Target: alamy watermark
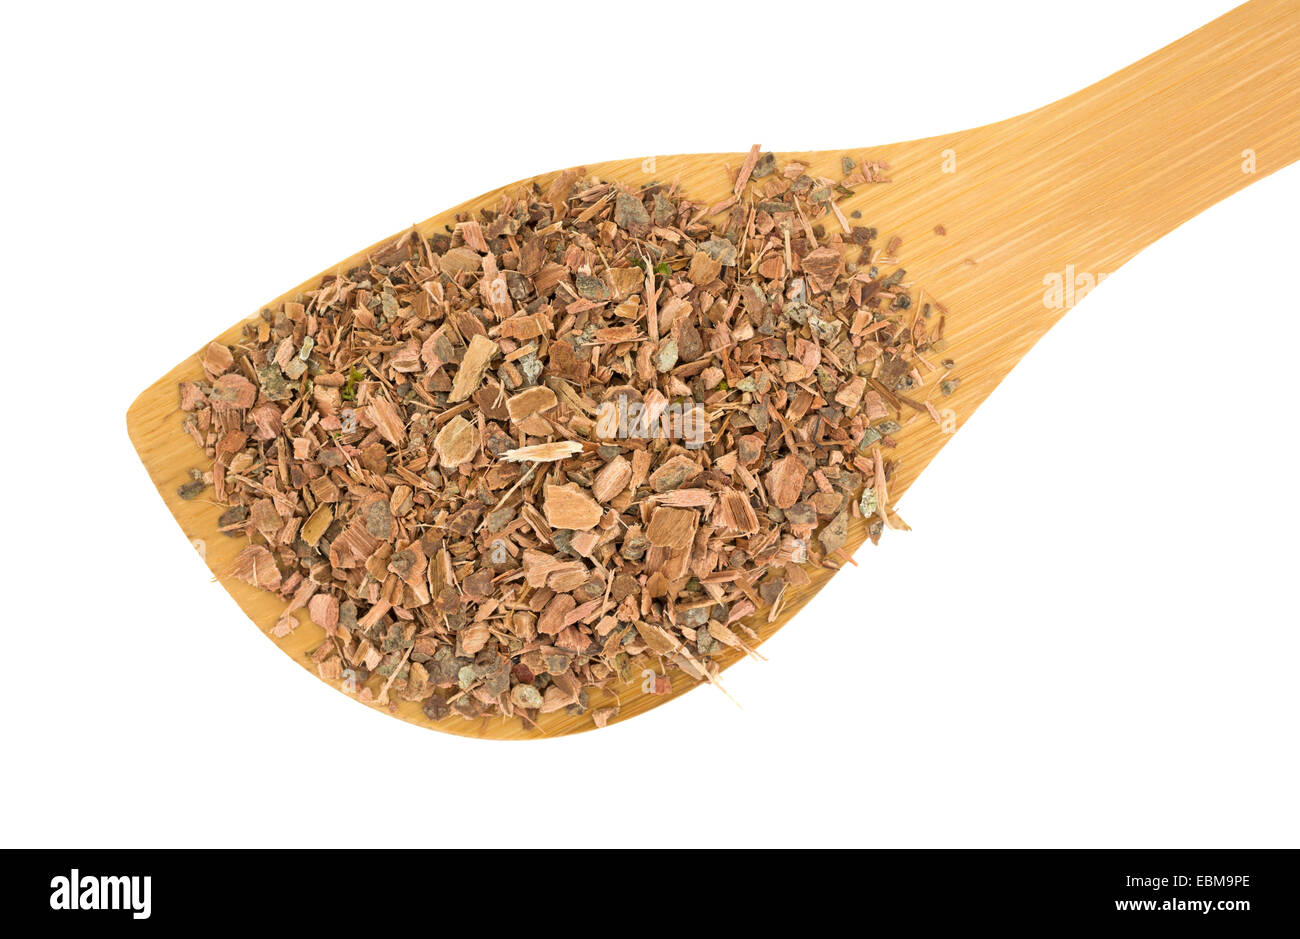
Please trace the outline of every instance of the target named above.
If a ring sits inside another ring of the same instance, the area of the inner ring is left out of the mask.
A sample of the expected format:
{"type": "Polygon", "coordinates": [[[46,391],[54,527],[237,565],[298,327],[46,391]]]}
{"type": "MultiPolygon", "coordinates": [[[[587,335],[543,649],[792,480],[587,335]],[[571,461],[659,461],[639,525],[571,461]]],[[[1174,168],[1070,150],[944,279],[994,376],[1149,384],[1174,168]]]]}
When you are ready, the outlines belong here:
{"type": "Polygon", "coordinates": [[[1066,264],[1064,273],[1052,272],[1044,275],[1042,283],[1047,288],[1043,296],[1043,305],[1049,309],[1070,309],[1110,275],[1106,273],[1093,273],[1086,271],[1076,271],[1074,264],[1066,264]]]}
{"type": "Polygon", "coordinates": [[[649,439],[659,437],[680,440],[687,449],[699,449],[707,443],[709,434],[709,420],[705,408],[694,401],[672,402],[664,401],[658,405],[648,405],[641,401],[631,400],[626,394],[618,396],[601,404],[597,413],[596,431],[597,437],[626,439],[630,438],[649,439]]]}
{"type": "Polygon", "coordinates": [[[68,876],[57,876],[51,879],[50,907],[54,910],[130,910],[134,919],[148,919],[151,914],[151,876],[84,876],[74,867],[68,876]]]}

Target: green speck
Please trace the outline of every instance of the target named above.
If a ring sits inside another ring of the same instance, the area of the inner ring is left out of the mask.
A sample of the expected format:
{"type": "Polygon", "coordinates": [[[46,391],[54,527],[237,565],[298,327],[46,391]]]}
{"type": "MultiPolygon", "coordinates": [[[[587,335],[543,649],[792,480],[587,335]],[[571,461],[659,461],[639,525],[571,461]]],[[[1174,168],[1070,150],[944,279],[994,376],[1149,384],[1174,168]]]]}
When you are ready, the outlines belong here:
{"type": "Polygon", "coordinates": [[[365,377],[365,371],[356,367],[350,370],[346,383],[341,392],[341,396],[342,400],[351,401],[356,399],[356,384],[365,377]]]}

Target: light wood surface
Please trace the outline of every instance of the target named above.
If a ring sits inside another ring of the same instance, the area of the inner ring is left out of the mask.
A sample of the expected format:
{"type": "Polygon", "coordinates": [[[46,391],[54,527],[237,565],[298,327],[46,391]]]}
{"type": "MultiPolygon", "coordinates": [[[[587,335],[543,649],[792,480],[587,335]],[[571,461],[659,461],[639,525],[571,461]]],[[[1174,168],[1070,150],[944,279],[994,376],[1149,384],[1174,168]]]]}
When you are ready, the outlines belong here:
{"type": "MultiPolygon", "coordinates": [[[[862,211],[861,223],[879,228],[881,245],[895,234],[904,240],[899,253],[909,281],[949,309],[946,334],[961,386],[947,399],[925,393],[952,411],[958,428],[1036,341],[1067,311],[1044,303],[1048,275],[1111,273],[1147,245],[1212,204],[1300,158],[1300,0],[1256,0],[1079,93],[1036,111],[988,126],[912,142],[822,152],[778,154],[778,160],[810,163],[810,174],[839,178],[841,156],[888,162],[892,183],[860,186],[853,198],[840,203],[845,212],[862,211]]],[[[128,431],[150,476],[187,536],[205,549],[207,565],[253,621],[266,633],[282,613],[284,601],[224,575],[244,542],[217,532],[219,507],[202,499],[187,503],[176,495],[190,468],[210,465],[182,428],[176,383],[203,377],[197,356],[190,356],[145,390],[128,410],[128,431]]],[[[728,194],[743,153],[638,157],[587,166],[590,174],[636,187],[650,182],[678,180],[685,196],[712,203],[728,194]]],[[[591,718],[562,711],[542,716],[538,729],[526,729],[518,718],[426,720],[417,704],[401,701],[388,712],[413,723],[456,734],[501,739],[539,738],[591,729],[591,718]]],[[[931,421],[914,421],[900,436],[898,479],[890,488],[895,502],[951,437],[931,421]]],[[[620,721],[652,709],[671,697],[642,694],[638,678],[632,684],[590,691],[592,708],[618,702],[620,721]]],[[[751,623],[765,639],[788,622],[831,575],[820,569],[771,625],[761,610],[751,623]]],[[[324,636],[304,615],[302,627],[275,644],[315,675],[307,656],[324,636]]],[[[416,227],[427,234],[440,229],[456,214],[491,205],[515,183],[439,213],[416,227]]],[[[318,285],[323,275],[352,268],[378,245],[355,254],[264,305],[274,307],[318,285]]],[[[866,534],[856,519],[846,547],[856,550],[866,534]]],[[[674,670],[674,696],[696,685],[674,670]]],[[[217,338],[235,343],[242,320],[217,338]]],[[[1151,316],[1168,316],[1177,311],[1149,310],[1151,316]]]]}

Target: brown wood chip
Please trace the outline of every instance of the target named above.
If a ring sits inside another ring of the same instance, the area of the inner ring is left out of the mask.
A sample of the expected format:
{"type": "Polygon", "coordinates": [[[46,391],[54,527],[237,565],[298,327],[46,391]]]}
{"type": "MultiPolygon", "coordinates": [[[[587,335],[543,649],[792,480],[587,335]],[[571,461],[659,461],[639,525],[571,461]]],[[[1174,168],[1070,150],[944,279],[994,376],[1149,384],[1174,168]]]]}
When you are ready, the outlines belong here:
{"type": "Polygon", "coordinates": [[[544,511],[547,523],[555,528],[578,530],[593,529],[604,513],[599,503],[577,489],[565,486],[547,485],[545,489],[544,511]]]}

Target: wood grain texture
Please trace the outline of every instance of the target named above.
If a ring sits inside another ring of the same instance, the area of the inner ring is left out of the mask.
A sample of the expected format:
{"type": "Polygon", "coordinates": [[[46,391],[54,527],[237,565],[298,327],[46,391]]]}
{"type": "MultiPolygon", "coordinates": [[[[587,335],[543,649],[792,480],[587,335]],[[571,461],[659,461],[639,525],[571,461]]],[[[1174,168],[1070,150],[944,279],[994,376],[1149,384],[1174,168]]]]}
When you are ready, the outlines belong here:
{"type": "MultiPolygon", "coordinates": [[[[960,426],[1026,352],[1066,310],[1044,304],[1045,276],[1067,271],[1110,274],[1147,245],[1217,201],[1300,158],[1300,0],[1255,0],[1091,87],[1037,111],[987,126],[917,141],[839,151],[779,154],[777,159],[807,162],[811,173],[838,179],[841,156],[888,162],[892,183],[862,186],[840,206],[880,230],[882,242],[897,234],[908,281],[949,309],[947,337],[962,385],[943,402],[960,426]],[[1244,172],[1247,149],[1254,153],[1255,173],[1244,172]]],[[[200,499],[189,503],[176,495],[190,468],[209,464],[181,427],[176,383],[203,377],[197,356],[191,356],[147,388],[131,406],[127,418],[129,433],[150,476],[187,536],[206,547],[206,564],[254,622],[266,633],[281,614],[285,601],[224,576],[243,542],[217,533],[218,506],[200,499]]],[[[633,186],[677,179],[684,195],[712,203],[729,193],[742,153],[643,157],[590,165],[589,174],[633,186]]],[[[401,701],[389,712],[412,723],[462,735],[499,739],[539,738],[591,729],[591,718],[559,712],[541,716],[539,728],[526,729],[518,718],[426,720],[416,703],[401,701]]],[[[895,503],[950,437],[931,421],[915,421],[900,435],[899,474],[891,489],[895,503]]],[[[622,721],[669,700],[641,693],[638,678],[630,685],[590,691],[593,708],[618,702],[622,721]]],[[[771,625],[760,612],[752,623],[764,640],[788,622],[832,574],[820,569],[771,625]]],[[[417,225],[426,235],[440,229],[457,213],[477,211],[532,179],[486,193],[417,225]]],[[[308,621],[277,645],[303,667],[324,633],[308,621]]],[[[376,244],[264,304],[272,308],[317,286],[323,276],[357,266],[376,244]]],[[[854,520],[847,548],[856,550],[866,535],[861,520],[854,520]]],[[[237,341],[242,320],[217,338],[226,344],[237,341]]],[[[696,685],[674,672],[674,696],[696,685]]],[[[724,668],[739,656],[722,657],[724,668]]]]}

